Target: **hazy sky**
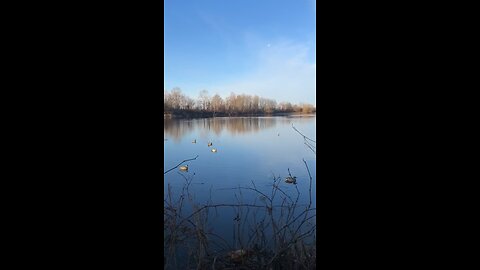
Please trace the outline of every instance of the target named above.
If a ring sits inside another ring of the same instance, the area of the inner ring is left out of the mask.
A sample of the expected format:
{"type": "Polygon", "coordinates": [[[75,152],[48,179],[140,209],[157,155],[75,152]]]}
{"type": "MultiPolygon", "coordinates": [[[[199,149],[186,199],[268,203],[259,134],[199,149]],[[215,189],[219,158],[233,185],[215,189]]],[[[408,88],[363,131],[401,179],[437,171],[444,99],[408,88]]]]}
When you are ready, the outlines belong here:
{"type": "Polygon", "coordinates": [[[192,98],[196,98],[201,90],[206,89],[211,95],[218,93],[223,97],[228,96],[230,92],[252,94],[281,101],[316,103],[316,24],[316,9],[315,0],[165,0],[165,34],[164,38],[165,48],[165,76],[164,87],[168,90],[177,87],[192,98]]]}

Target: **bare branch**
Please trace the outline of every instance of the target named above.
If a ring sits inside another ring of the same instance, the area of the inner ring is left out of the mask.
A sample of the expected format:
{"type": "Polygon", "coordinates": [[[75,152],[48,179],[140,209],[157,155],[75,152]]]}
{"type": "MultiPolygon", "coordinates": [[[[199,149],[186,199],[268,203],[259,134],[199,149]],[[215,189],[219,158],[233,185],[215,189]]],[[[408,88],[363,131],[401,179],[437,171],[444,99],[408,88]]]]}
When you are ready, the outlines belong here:
{"type": "Polygon", "coordinates": [[[181,162],[176,166],[170,169],[165,172],[164,171],[164,175],[169,172],[177,168],[185,162],[195,160],[199,157],[198,154],[195,158],[184,160],[181,162]]]}
{"type": "Polygon", "coordinates": [[[304,142],[307,147],[316,155],[316,146],[311,143],[314,143],[316,144],[316,141],[313,140],[306,136],[297,129],[295,128],[293,124],[292,123],[292,128],[304,138],[304,142]]]}
{"type": "Polygon", "coordinates": [[[308,140],[314,143],[315,143],[317,142],[309,138],[303,134],[297,129],[295,128],[293,124],[292,123],[292,128],[303,137],[304,137],[305,140],[308,140]]]}

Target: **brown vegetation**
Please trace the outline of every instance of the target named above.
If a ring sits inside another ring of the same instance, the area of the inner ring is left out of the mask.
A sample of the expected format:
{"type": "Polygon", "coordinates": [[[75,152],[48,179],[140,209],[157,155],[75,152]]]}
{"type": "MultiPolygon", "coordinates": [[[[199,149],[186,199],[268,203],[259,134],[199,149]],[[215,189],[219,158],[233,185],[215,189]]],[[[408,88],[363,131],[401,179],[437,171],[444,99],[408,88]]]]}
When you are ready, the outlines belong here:
{"type": "Polygon", "coordinates": [[[312,179],[306,162],[304,161],[309,174],[309,201],[305,204],[299,204],[300,192],[295,184],[296,192],[295,196],[288,195],[282,186],[283,179],[279,177],[274,177],[271,193],[264,193],[258,189],[252,180],[252,187],[238,187],[238,192],[235,196],[238,202],[230,203],[213,203],[211,198],[206,204],[200,204],[194,201],[194,195],[189,189],[194,176],[187,177],[183,175],[186,183],[179,193],[175,195],[169,183],[164,201],[164,269],[316,269],[316,209],[312,203],[312,179]],[[235,217],[231,224],[234,234],[234,244],[228,241],[216,233],[211,224],[221,208],[231,208],[235,217]],[[244,203],[242,197],[242,190],[259,194],[259,199],[251,203],[244,203]]]}
{"type": "Polygon", "coordinates": [[[238,95],[234,93],[224,99],[216,93],[212,98],[206,90],[201,91],[197,100],[195,100],[183,94],[180,88],[175,88],[170,91],[164,91],[164,114],[169,115],[176,114],[180,114],[185,116],[189,115],[208,116],[225,116],[265,114],[284,113],[313,113],[317,111],[313,105],[304,103],[298,104],[292,104],[289,102],[284,102],[278,103],[274,100],[261,97],[254,95],[254,96],[243,94],[238,95]]]}
{"type": "MultiPolygon", "coordinates": [[[[195,174],[188,176],[180,174],[185,180],[185,184],[178,194],[174,194],[172,187],[169,183],[164,200],[164,269],[299,269],[316,269],[316,209],[312,201],[312,184],[313,180],[307,162],[303,159],[309,178],[309,185],[308,200],[305,205],[299,203],[300,191],[295,184],[296,194],[289,194],[283,187],[282,178],[274,176],[272,188],[270,193],[260,191],[252,180],[251,187],[237,187],[238,192],[235,196],[237,202],[229,203],[214,203],[211,198],[204,204],[196,202],[192,193],[189,189],[195,174]],[[231,223],[234,234],[234,242],[229,242],[213,230],[212,221],[216,216],[217,210],[227,208],[233,210],[234,217],[231,223]],[[251,192],[260,196],[251,203],[245,203],[242,198],[242,192],[251,192]]],[[[316,141],[304,135],[299,130],[292,126],[294,130],[302,136],[312,152],[316,153],[316,141]]],[[[195,161],[198,157],[182,161],[176,166],[164,172],[164,176],[171,172],[187,161],[195,161]]],[[[288,168],[289,178],[293,176],[288,168]]]]}

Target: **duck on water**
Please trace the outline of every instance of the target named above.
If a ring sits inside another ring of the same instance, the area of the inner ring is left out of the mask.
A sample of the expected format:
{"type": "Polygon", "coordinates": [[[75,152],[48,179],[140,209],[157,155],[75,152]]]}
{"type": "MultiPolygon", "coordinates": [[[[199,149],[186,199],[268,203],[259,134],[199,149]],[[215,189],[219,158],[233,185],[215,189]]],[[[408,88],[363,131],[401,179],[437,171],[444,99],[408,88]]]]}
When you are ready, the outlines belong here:
{"type": "Polygon", "coordinates": [[[290,177],[286,177],[285,182],[291,184],[296,184],[296,178],[298,177],[294,176],[295,177],[288,176],[290,177]]]}

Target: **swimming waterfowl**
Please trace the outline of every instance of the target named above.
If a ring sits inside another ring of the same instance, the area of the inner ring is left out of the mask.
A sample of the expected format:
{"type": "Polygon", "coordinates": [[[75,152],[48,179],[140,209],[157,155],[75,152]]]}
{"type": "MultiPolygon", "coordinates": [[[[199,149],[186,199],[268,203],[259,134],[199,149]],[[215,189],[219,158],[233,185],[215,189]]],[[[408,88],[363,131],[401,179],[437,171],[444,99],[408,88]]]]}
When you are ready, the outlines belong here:
{"type": "Polygon", "coordinates": [[[178,168],[182,171],[188,171],[188,165],[183,165],[185,166],[181,166],[178,168]]]}
{"type": "Polygon", "coordinates": [[[232,251],[228,253],[229,256],[232,262],[237,263],[243,262],[241,261],[245,259],[246,259],[247,256],[252,254],[252,252],[247,250],[239,249],[241,250],[232,251]]]}
{"type": "Polygon", "coordinates": [[[296,184],[296,178],[298,177],[293,176],[295,177],[288,176],[290,177],[286,177],[285,182],[291,184],[296,184]]]}
{"type": "Polygon", "coordinates": [[[209,142],[208,144],[208,148],[209,147],[213,145],[212,142],[209,142]]]}
{"type": "Polygon", "coordinates": [[[211,152],[215,152],[213,153],[217,152],[217,149],[213,148],[212,147],[211,152]]]}
{"type": "Polygon", "coordinates": [[[195,138],[192,142],[192,143],[196,143],[196,139],[195,138]]]}

